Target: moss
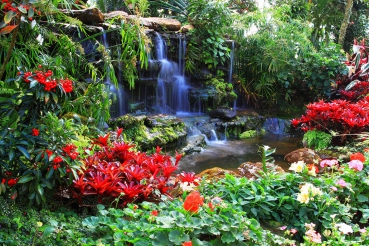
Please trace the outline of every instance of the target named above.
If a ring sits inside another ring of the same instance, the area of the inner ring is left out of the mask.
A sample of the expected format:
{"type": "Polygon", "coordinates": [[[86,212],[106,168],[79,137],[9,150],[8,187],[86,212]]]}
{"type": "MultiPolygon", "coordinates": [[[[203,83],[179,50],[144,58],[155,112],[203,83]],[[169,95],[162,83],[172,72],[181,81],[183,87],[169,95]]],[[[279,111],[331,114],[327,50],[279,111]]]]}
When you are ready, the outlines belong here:
{"type": "Polygon", "coordinates": [[[250,138],[255,137],[258,135],[256,130],[249,130],[247,131],[246,131],[241,134],[240,133],[240,138],[242,139],[246,139],[250,138]]]}

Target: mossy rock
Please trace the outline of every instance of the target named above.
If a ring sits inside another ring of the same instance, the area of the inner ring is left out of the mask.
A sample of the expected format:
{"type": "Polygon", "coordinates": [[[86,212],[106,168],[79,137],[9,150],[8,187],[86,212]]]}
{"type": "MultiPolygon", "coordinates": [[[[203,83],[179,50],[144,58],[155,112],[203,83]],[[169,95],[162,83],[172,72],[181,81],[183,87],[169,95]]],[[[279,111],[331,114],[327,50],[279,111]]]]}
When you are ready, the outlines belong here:
{"type": "Polygon", "coordinates": [[[258,134],[256,130],[250,130],[246,131],[240,134],[240,139],[246,139],[256,137],[258,134]]]}
{"type": "Polygon", "coordinates": [[[174,116],[165,115],[145,116],[138,116],[126,115],[109,121],[109,127],[113,128],[120,127],[124,129],[123,133],[126,137],[127,140],[135,142],[142,150],[149,150],[155,148],[158,146],[168,148],[174,148],[184,143],[187,135],[187,129],[183,121],[174,116]]]}

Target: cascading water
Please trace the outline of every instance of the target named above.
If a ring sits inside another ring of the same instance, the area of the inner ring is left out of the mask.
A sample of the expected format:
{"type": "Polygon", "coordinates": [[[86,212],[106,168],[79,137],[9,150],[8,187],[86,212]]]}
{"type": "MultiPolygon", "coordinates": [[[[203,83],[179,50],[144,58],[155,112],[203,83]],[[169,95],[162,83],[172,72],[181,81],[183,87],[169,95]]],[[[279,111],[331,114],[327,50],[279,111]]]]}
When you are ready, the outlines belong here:
{"type": "MultiPolygon", "coordinates": [[[[234,41],[231,41],[230,59],[229,65],[228,82],[233,84],[233,75],[234,59],[235,43],[234,41]]],[[[233,108],[236,109],[236,106],[237,100],[234,100],[234,103],[233,108]]]]}
{"type": "Polygon", "coordinates": [[[180,114],[185,113],[190,111],[188,96],[188,87],[184,73],[184,59],[186,43],[184,37],[180,37],[179,42],[179,52],[178,56],[179,62],[177,63],[173,61],[168,60],[167,55],[166,43],[165,42],[159,33],[156,33],[155,42],[155,47],[156,59],[160,61],[161,67],[158,76],[157,80],[156,95],[156,107],[160,113],[173,114],[180,114]]]}
{"type": "MultiPolygon", "coordinates": [[[[113,102],[111,106],[110,111],[111,117],[118,117],[127,113],[126,106],[127,104],[125,100],[127,97],[126,98],[126,93],[123,88],[121,84],[119,83],[123,81],[123,80],[121,72],[122,72],[122,66],[120,62],[118,62],[118,71],[119,69],[118,81],[119,85],[117,89],[111,82],[110,75],[110,70],[109,66],[108,66],[106,75],[104,79],[104,83],[105,83],[109,92],[109,95],[113,102]]],[[[105,49],[109,51],[109,46],[106,34],[104,30],[102,29],[103,34],[102,37],[102,43],[105,49]]],[[[118,56],[120,59],[120,49],[118,49],[118,56]]]]}
{"type": "Polygon", "coordinates": [[[231,83],[233,82],[232,78],[233,74],[234,58],[234,49],[235,45],[234,41],[231,41],[230,59],[229,65],[228,82],[231,83]]]}

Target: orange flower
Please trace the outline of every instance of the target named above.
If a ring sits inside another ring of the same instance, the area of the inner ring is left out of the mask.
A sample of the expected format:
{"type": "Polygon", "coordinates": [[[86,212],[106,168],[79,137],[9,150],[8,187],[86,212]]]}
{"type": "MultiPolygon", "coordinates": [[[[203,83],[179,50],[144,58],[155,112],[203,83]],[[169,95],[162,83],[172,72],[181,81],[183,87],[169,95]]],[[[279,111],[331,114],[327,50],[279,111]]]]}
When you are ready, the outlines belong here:
{"type": "Polygon", "coordinates": [[[317,166],[313,164],[307,164],[308,170],[311,171],[314,167],[315,169],[315,173],[317,173],[318,175],[319,171],[319,170],[317,166]]]}
{"type": "Polygon", "coordinates": [[[154,210],[150,213],[154,216],[158,216],[158,211],[156,210],[154,210]]]}
{"type": "Polygon", "coordinates": [[[186,241],[188,242],[185,242],[181,245],[184,246],[192,246],[192,242],[190,241],[186,241]]]}
{"type": "Polygon", "coordinates": [[[204,198],[202,197],[198,191],[193,191],[187,196],[184,202],[183,206],[185,210],[190,211],[197,214],[199,207],[203,205],[204,198]]]}
{"type": "Polygon", "coordinates": [[[365,162],[365,157],[362,153],[358,152],[357,153],[351,154],[350,159],[350,161],[354,160],[358,160],[362,162],[365,162]]]}

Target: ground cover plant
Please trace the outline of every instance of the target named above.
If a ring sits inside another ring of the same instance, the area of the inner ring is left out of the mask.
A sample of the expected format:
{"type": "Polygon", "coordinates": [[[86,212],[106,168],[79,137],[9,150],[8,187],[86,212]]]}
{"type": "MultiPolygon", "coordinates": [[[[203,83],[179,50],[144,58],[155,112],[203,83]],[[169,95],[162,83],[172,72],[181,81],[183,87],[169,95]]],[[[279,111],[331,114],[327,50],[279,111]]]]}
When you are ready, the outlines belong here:
{"type": "MultiPolygon", "coordinates": [[[[103,129],[102,124],[109,116],[108,108],[109,102],[102,83],[79,83],[73,78],[80,75],[72,61],[67,67],[62,58],[53,59],[45,54],[34,28],[41,28],[33,18],[40,14],[36,3],[47,10],[43,1],[30,1],[24,5],[16,1],[2,0],[0,29],[1,41],[8,44],[0,49],[3,54],[7,53],[0,69],[0,79],[6,74],[7,81],[1,81],[0,104],[1,129],[0,134],[0,243],[7,245],[248,245],[368,245],[369,203],[369,155],[366,148],[367,141],[355,142],[349,148],[336,148],[346,157],[324,159],[318,163],[305,163],[301,161],[291,164],[289,173],[280,173],[267,169],[267,163],[273,163],[271,156],[274,151],[264,145],[260,150],[263,170],[254,181],[228,175],[220,180],[201,179],[193,173],[176,173],[181,154],[172,157],[163,153],[159,146],[151,154],[137,151],[133,143],[126,141],[123,129],[103,129]],[[27,49],[28,59],[18,54],[17,59],[11,60],[10,56],[22,42],[16,43],[18,30],[32,36],[20,36],[31,42],[29,47],[38,47],[39,54],[27,49]]],[[[319,102],[308,106],[309,115],[293,122],[302,125],[307,129],[335,130],[347,143],[349,134],[362,134],[366,127],[366,72],[368,68],[364,44],[349,62],[355,73],[338,83],[339,94],[352,103],[341,100],[326,102],[319,102]],[[341,106],[346,106],[346,111],[338,111],[341,106]],[[321,122],[312,117],[322,118],[321,122]]],[[[219,37],[226,23],[230,23],[229,11],[221,2],[190,1],[190,15],[195,24],[214,25],[214,19],[209,18],[205,11],[198,16],[196,11],[203,11],[203,6],[212,7],[219,33],[206,31],[205,51],[202,55],[207,59],[214,50],[221,63],[226,61],[224,40],[219,37]]],[[[74,1],[52,1],[53,10],[59,5],[74,6],[74,1]]],[[[79,52],[73,52],[73,60],[83,60],[79,52]]],[[[127,38],[134,43],[134,31],[127,27],[131,34],[127,38]]],[[[323,142],[327,147],[327,137],[309,142],[323,142]]],[[[209,60],[207,65],[213,67],[219,64],[209,60]]],[[[134,73],[127,79],[134,82],[134,73]]],[[[83,72],[86,67],[76,66],[83,72]]],[[[133,62],[128,70],[133,69],[133,62]]]]}

